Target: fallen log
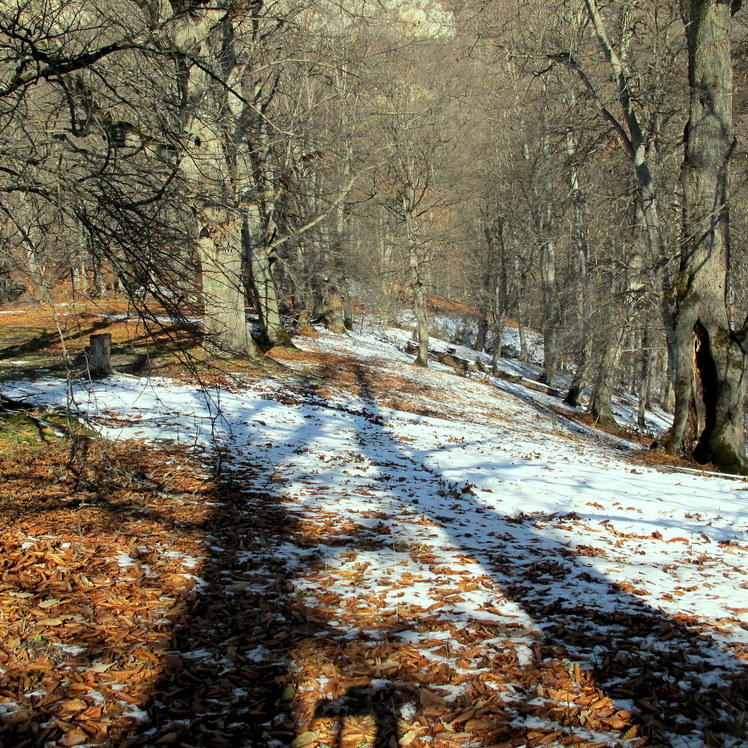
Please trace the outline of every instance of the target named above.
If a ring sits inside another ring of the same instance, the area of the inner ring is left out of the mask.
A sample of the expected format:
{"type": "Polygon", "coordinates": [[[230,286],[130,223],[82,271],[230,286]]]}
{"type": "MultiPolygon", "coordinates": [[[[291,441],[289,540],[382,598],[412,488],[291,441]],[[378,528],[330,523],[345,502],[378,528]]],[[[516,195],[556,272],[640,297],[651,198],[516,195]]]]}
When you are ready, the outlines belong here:
{"type": "MultiPolygon", "coordinates": [[[[552,396],[562,398],[565,394],[560,390],[540,382],[506,372],[494,367],[490,369],[479,359],[473,361],[457,356],[453,348],[443,352],[429,350],[429,358],[449,366],[460,376],[467,376],[471,373],[476,371],[508,381],[519,384],[526,388],[552,396]]],[[[418,343],[414,341],[407,341],[405,350],[408,354],[416,356],[418,352],[418,343]]]]}
{"type": "Polygon", "coordinates": [[[494,367],[492,373],[495,377],[518,384],[529,389],[560,398],[562,398],[564,393],[560,390],[543,383],[528,379],[518,375],[514,375],[500,370],[494,367]]]}
{"type": "MultiPolygon", "coordinates": [[[[430,359],[437,361],[448,366],[461,376],[468,376],[468,374],[476,370],[476,363],[455,355],[454,349],[449,349],[445,352],[441,352],[430,349],[428,355],[430,359]]],[[[417,355],[419,346],[417,342],[409,340],[406,344],[406,352],[411,355],[417,355]]]]}

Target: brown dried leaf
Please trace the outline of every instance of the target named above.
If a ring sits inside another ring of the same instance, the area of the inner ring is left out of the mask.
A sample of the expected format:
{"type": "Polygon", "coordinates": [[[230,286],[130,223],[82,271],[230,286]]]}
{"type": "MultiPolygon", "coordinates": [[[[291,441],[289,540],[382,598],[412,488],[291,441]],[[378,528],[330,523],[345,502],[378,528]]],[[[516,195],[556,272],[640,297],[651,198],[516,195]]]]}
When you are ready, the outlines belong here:
{"type": "Polygon", "coordinates": [[[77,746],[89,741],[89,737],[83,730],[76,728],[57,741],[62,746],[66,748],[73,746],[77,746]]]}

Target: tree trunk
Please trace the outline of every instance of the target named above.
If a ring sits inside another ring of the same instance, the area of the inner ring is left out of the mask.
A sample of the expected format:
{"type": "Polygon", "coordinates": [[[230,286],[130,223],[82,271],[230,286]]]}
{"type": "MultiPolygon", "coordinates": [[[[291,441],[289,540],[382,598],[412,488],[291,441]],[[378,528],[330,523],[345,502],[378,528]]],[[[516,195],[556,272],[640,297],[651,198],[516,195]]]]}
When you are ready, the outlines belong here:
{"type": "MultiPolygon", "coordinates": [[[[353,329],[353,310],[344,259],[344,254],[350,242],[350,218],[349,209],[345,201],[341,201],[336,209],[336,217],[335,238],[332,244],[333,252],[333,264],[335,271],[336,281],[342,304],[343,332],[353,329]]],[[[346,178],[350,179],[352,169],[351,164],[351,146],[349,145],[347,150],[348,154],[345,165],[346,178]]]]}
{"type": "Polygon", "coordinates": [[[520,348],[519,357],[519,362],[529,362],[529,350],[527,340],[526,328],[524,324],[524,315],[521,307],[518,307],[518,315],[517,324],[519,344],[520,348]]]}
{"type": "Polygon", "coordinates": [[[579,158],[572,131],[566,132],[566,147],[569,160],[569,183],[573,212],[573,236],[578,265],[578,313],[581,320],[577,366],[564,402],[576,408],[581,404],[581,398],[588,383],[588,377],[592,356],[592,335],[591,331],[592,311],[591,300],[592,296],[588,241],[587,232],[586,201],[580,186],[577,162],[579,158]]]}
{"type": "Polygon", "coordinates": [[[408,253],[410,280],[413,298],[414,310],[417,323],[416,328],[419,345],[419,351],[413,363],[418,366],[428,367],[429,326],[425,300],[425,296],[416,238],[412,224],[413,218],[408,212],[406,218],[406,228],[408,236],[408,253]]]}
{"type": "MultiPolygon", "coordinates": [[[[652,132],[647,132],[639,118],[639,110],[632,97],[631,73],[626,64],[626,44],[635,36],[629,24],[630,19],[626,20],[621,36],[624,40],[620,56],[609,38],[599,11],[597,0],[584,0],[594,32],[609,65],[616,84],[622,120],[617,119],[605,105],[601,106],[601,114],[610,123],[630,161],[636,178],[639,215],[649,260],[655,269],[653,285],[661,289],[661,298],[660,312],[668,345],[668,370],[674,369],[675,347],[675,334],[672,310],[670,306],[671,293],[668,276],[664,269],[670,255],[664,241],[659,214],[658,199],[651,161],[657,149],[652,148],[651,138],[652,132]]],[[[587,89],[597,98],[597,93],[588,78],[582,74],[580,68],[575,68],[587,89]]],[[[563,58],[568,65],[570,58],[563,58]]]]}
{"type": "Polygon", "coordinates": [[[353,308],[348,281],[344,274],[340,276],[341,286],[340,290],[342,302],[343,320],[345,330],[348,331],[353,330],[354,325],[353,308]]]}
{"type": "Polygon", "coordinates": [[[343,335],[347,334],[347,327],[345,323],[345,316],[343,299],[340,291],[333,278],[324,278],[319,281],[319,286],[315,294],[315,308],[313,317],[324,325],[326,329],[333,333],[343,335]]]}
{"type": "Polygon", "coordinates": [[[590,405],[590,412],[595,422],[603,426],[610,427],[617,426],[612,410],[613,381],[621,349],[621,334],[613,331],[605,343],[594,384],[590,405]]]}
{"type": "Polygon", "coordinates": [[[681,262],[675,290],[675,415],[667,446],[669,453],[685,452],[701,463],[713,461],[721,470],[748,474],[744,441],[745,351],[745,330],[732,330],[726,293],[729,262],[728,167],[734,148],[732,113],[732,65],[730,43],[731,5],[720,0],[691,0],[681,4],[688,34],[690,103],[682,174],[684,206],[681,262]]]}
{"type": "Polygon", "coordinates": [[[88,370],[91,378],[103,378],[112,375],[111,354],[111,333],[103,333],[90,336],[90,342],[88,362],[88,370]]]}
{"type": "MultiPolygon", "coordinates": [[[[489,322],[487,313],[484,310],[480,315],[478,322],[478,328],[474,345],[474,350],[481,352],[485,350],[487,341],[487,335],[489,327],[489,322]]],[[[496,341],[494,341],[494,346],[495,348],[496,341]]]]}
{"type": "Polygon", "coordinates": [[[259,206],[251,205],[247,211],[247,221],[245,229],[248,262],[251,274],[253,292],[263,334],[263,344],[267,347],[292,345],[290,336],[283,325],[280,309],[276,282],[272,272],[273,256],[268,248],[266,240],[267,232],[259,206]]]}
{"type": "Polygon", "coordinates": [[[493,315],[491,324],[491,328],[493,344],[492,348],[491,367],[493,368],[497,365],[498,360],[501,356],[503,335],[505,324],[505,317],[503,313],[497,311],[493,315]]]}
{"type": "Polygon", "coordinates": [[[198,223],[200,230],[198,245],[202,274],[202,290],[204,310],[204,346],[206,350],[253,358],[257,358],[260,354],[251,336],[245,314],[245,292],[242,274],[242,246],[241,233],[242,215],[231,215],[225,208],[204,206],[198,213],[198,223]]]}
{"type": "Polygon", "coordinates": [[[228,62],[233,59],[228,46],[232,36],[228,33],[231,21],[222,9],[210,8],[198,14],[181,16],[174,32],[178,48],[185,45],[197,56],[213,62],[220,58],[228,63],[222,72],[225,80],[217,80],[198,65],[183,70],[185,94],[189,105],[185,110],[185,130],[188,135],[187,146],[181,162],[182,169],[192,193],[191,200],[197,224],[204,316],[204,348],[236,356],[260,357],[261,353],[251,336],[245,317],[246,294],[243,273],[244,250],[242,232],[244,220],[235,179],[236,144],[229,126],[231,115],[227,89],[232,71],[228,62]]]}
{"type": "Polygon", "coordinates": [[[565,403],[573,407],[580,407],[581,400],[588,383],[588,375],[590,367],[591,345],[591,340],[588,340],[582,350],[577,367],[573,376],[568,392],[564,399],[565,403]]]}
{"type": "Polygon", "coordinates": [[[640,429],[644,429],[646,425],[646,411],[652,407],[654,379],[654,372],[652,348],[654,344],[654,336],[650,323],[644,327],[641,339],[640,352],[640,361],[638,389],[637,423],[640,429]]]}
{"type": "Polygon", "coordinates": [[[541,280],[543,288],[544,308],[544,323],[543,327],[544,343],[544,364],[540,380],[554,388],[556,382],[558,369],[558,356],[557,331],[559,322],[558,308],[555,290],[555,246],[553,240],[545,240],[541,248],[541,280]]]}
{"type": "MultiPolygon", "coordinates": [[[[532,204],[536,233],[540,246],[540,274],[543,302],[544,361],[540,380],[553,388],[556,384],[558,362],[557,331],[559,318],[556,294],[556,258],[554,238],[554,189],[550,173],[546,173],[542,193],[534,176],[531,183],[532,204]]],[[[546,171],[550,158],[550,142],[545,120],[541,145],[546,171]]],[[[529,144],[523,145],[523,155],[526,162],[531,163],[529,144]]]]}
{"type": "MultiPolygon", "coordinates": [[[[525,302],[523,293],[517,293],[516,299],[515,312],[517,327],[519,347],[519,362],[527,362],[529,359],[529,354],[525,324],[525,302]]],[[[522,270],[520,264],[520,257],[517,248],[517,243],[514,236],[512,246],[514,259],[513,264],[514,285],[517,289],[521,289],[525,284],[522,270]]]]}
{"type": "MultiPolygon", "coordinates": [[[[489,221],[484,221],[483,232],[486,242],[485,246],[486,251],[479,295],[479,314],[478,333],[474,350],[481,351],[486,349],[487,335],[490,327],[495,327],[498,316],[503,314],[503,301],[500,297],[499,277],[501,272],[503,220],[501,216],[489,221]]],[[[501,341],[493,335],[493,354],[494,360],[501,355],[501,341]]]]}

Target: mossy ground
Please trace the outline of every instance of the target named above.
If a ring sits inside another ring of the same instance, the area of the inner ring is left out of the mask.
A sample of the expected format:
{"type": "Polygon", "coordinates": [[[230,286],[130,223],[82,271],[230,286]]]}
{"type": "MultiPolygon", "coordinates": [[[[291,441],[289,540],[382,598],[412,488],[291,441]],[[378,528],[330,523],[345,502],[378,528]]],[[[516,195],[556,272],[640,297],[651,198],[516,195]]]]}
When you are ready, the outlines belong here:
{"type": "Polygon", "coordinates": [[[0,411],[0,455],[12,455],[15,450],[22,448],[62,443],[82,438],[87,438],[95,435],[94,431],[86,426],[77,419],[69,415],[54,411],[44,411],[31,413],[11,411],[0,411]]]}

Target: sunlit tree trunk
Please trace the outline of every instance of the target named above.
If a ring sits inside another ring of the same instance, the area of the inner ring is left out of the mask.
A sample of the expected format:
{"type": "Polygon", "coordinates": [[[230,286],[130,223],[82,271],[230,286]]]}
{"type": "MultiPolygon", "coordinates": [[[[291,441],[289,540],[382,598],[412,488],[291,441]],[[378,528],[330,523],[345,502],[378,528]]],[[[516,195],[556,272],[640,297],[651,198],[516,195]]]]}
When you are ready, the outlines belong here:
{"type": "Polygon", "coordinates": [[[419,348],[414,364],[418,366],[428,367],[429,328],[425,297],[423,277],[423,270],[418,248],[418,239],[416,231],[413,225],[414,219],[410,211],[406,210],[405,215],[410,282],[413,298],[413,307],[416,318],[416,326],[419,348]]]}
{"type": "Polygon", "coordinates": [[[575,371],[565,399],[566,403],[574,407],[578,407],[587,384],[592,360],[592,336],[591,332],[592,312],[592,296],[589,254],[589,244],[587,236],[587,222],[585,214],[585,200],[580,185],[577,163],[576,145],[571,131],[566,132],[566,146],[569,163],[569,181],[570,193],[573,210],[573,221],[572,232],[577,262],[578,313],[581,321],[579,334],[581,343],[575,371]]]}
{"type": "Polygon", "coordinates": [[[612,127],[629,159],[636,179],[639,216],[649,261],[656,271],[652,283],[661,289],[661,302],[660,311],[668,346],[669,361],[674,357],[674,324],[670,302],[671,297],[668,277],[663,268],[670,255],[663,238],[658,195],[653,174],[651,134],[642,123],[641,112],[632,95],[633,91],[632,81],[634,77],[627,64],[627,46],[633,35],[632,20],[627,8],[622,15],[621,44],[618,50],[609,36],[601,15],[597,0],[583,0],[595,35],[606,58],[616,85],[621,118],[616,117],[605,102],[601,100],[590,79],[567,53],[559,55],[554,58],[569,65],[579,76],[591,96],[598,101],[600,114],[612,127]]]}
{"type": "MultiPolygon", "coordinates": [[[[544,362],[540,379],[551,386],[555,386],[558,370],[558,338],[559,312],[556,291],[556,247],[554,235],[554,187],[549,169],[550,147],[549,136],[545,129],[546,121],[541,139],[542,161],[546,171],[541,188],[534,173],[531,178],[532,209],[536,233],[540,247],[540,279],[543,302],[543,334],[544,362]]],[[[523,146],[523,155],[526,162],[531,163],[529,144],[523,146]]]]}
{"type": "Polygon", "coordinates": [[[237,191],[235,142],[231,128],[232,108],[229,100],[233,58],[229,48],[232,38],[226,28],[232,23],[226,10],[212,9],[181,18],[175,40],[181,49],[186,49],[204,61],[203,66],[193,65],[184,71],[185,123],[188,139],[182,161],[182,169],[190,187],[192,203],[197,225],[205,325],[205,347],[235,355],[258,358],[261,354],[250,333],[245,316],[246,292],[242,268],[244,252],[242,233],[244,218],[237,191]],[[212,76],[204,69],[207,64],[216,69],[212,76]]]}
{"type": "Polygon", "coordinates": [[[241,215],[231,217],[227,210],[219,207],[203,206],[198,212],[198,224],[201,228],[198,243],[201,264],[204,313],[204,345],[206,349],[253,357],[259,355],[250,334],[245,315],[245,295],[242,271],[241,240],[241,215]]]}

